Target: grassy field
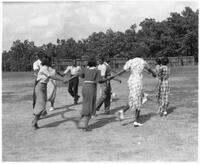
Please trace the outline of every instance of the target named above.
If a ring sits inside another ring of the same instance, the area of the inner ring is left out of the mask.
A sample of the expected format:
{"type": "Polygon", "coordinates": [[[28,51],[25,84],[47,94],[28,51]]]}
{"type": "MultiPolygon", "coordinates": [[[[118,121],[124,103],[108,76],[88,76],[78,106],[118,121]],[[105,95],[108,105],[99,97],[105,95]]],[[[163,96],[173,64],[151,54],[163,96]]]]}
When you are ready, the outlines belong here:
{"type": "MultiPolygon", "coordinates": [[[[141,110],[141,119],[144,125],[138,128],[133,128],[133,115],[131,111],[126,112],[126,119],[121,122],[117,120],[116,112],[124,106],[127,102],[128,92],[127,83],[128,75],[121,76],[122,83],[112,82],[112,87],[117,96],[113,101],[110,115],[105,115],[102,110],[98,113],[97,117],[92,119],[90,123],[92,129],[91,133],[76,129],[74,121],[79,115],[81,108],[81,103],[77,105],[72,105],[73,101],[69,94],[65,85],[58,83],[58,88],[55,106],[56,110],[48,113],[47,117],[39,121],[40,130],[33,131],[31,127],[32,115],[32,102],[33,74],[29,72],[11,73],[2,73],[2,117],[2,157],[3,161],[197,161],[198,157],[198,66],[190,67],[186,67],[171,68],[170,87],[171,85],[170,104],[167,117],[160,117],[157,113],[157,104],[153,101],[148,101],[141,110]]],[[[150,94],[154,94],[156,82],[149,74],[144,77],[144,91],[150,94]]],[[[81,94],[81,85],[78,92],[81,94]]]]}

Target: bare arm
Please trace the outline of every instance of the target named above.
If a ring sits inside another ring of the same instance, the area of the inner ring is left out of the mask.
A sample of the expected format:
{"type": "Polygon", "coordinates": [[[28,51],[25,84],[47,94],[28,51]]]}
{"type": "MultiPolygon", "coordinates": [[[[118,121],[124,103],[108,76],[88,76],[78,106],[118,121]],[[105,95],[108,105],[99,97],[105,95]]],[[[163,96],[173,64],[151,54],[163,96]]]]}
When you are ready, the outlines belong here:
{"type": "Polygon", "coordinates": [[[145,68],[148,72],[152,74],[153,77],[156,77],[156,74],[151,67],[147,64],[146,63],[145,68]]]}
{"type": "Polygon", "coordinates": [[[70,80],[64,78],[60,76],[50,75],[49,76],[42,72],[40,73],[48,78],[50,78],[54,80],[63,81],[61,82],[66,83],[70,80]]]}
{"type": "Polygon", "coordinates": [[[70,70],[69,65],[63,73],[62,76],[66,75],[70,70]]]}
{"type": "MultiPolygon", "coordinates": [[[[109,77],[110,78],[100,80],[99,83],[101,83],[105,82],[109,80],[115,80],[113,79],[118,80],[114,78],[117,76],[121,76],[120,75],[126,72],[126,70],[122,70],[120,71],[114,75],[109,77]]],[[[120,81],[121,83],[121,80],[120,81]]]]}
{"type": "Polygon", "coordinates": [[[35,71],[34,69],[34,76],[38,77],[37,76],[39,71],[39,69],[36,69],[35,71]]]}

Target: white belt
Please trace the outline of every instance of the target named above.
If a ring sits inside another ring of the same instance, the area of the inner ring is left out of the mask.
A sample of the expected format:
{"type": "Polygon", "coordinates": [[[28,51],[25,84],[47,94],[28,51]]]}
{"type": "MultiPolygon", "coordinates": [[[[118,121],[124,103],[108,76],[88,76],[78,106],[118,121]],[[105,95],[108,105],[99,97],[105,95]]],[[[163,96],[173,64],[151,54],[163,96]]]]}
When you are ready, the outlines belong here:
{"type": "Polygon", "coordinates": [[[95,83],[95,81],[83,81],[86,83],[95,83]]]}

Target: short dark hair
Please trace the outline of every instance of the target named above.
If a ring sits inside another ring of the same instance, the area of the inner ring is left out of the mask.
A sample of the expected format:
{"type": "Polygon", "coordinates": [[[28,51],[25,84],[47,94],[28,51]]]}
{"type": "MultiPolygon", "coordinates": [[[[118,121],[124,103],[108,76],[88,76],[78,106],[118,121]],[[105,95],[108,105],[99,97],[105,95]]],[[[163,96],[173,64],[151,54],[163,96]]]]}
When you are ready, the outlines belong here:
{"type": "Polygon", "coordinates": [[[36,57],[37,55],[39,59],[42,59],[43,56],[46,56],[45,52],[41,50],[40,51],[36,53],[36,57]]]}
{"type": "Polygon", "coordinates": [[[51,61],[52,61],[51,57],[50,57],[46,55],[44,56],[43,56],[41,60],[41,64],[44,66],[45,65],[49,67],[50,65],[51,67],[51,61]]]}
{"type": "Polygon", "coordinates": [[[88,64],[86,64],[90,67],[96,67],[97,63],[96,59],[95,58],[91,58],[88,60],[88,64]]]}
{"type": "Polygon", "coordinates": [[[98,59],[101,60],[103,63],[105,61],[105,57],[103,56],[102,56],[98,59]]]}
{"type": "Polygon", "coordinates": [[[163,57],[161,60],[161,64],[164,65],[168,65],[169,63],[169,59],[167,57],[163,57]]]}
{"type": "Polygon", "coordinates": [[[159,65],[161,64],[161,59],[160,58],[156,58],[156,64],[160,64],[159,65]]]}

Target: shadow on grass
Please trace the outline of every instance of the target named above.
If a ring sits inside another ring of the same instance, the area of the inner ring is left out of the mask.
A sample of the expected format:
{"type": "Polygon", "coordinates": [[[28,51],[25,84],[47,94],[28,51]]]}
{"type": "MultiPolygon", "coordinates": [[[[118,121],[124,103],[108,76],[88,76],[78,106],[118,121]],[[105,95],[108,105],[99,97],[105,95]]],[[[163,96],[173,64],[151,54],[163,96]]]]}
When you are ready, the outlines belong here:
{"type": "MultiPolygon", "coordinates": [[[[122,105],[124,106],[117,107],[113,109],[110,110],[110,114],[115,114],[117,111],[127,108],[127,105],[122,105]]],[[[99,113],[101,114],[97,114],[97,116],[101,115],[105,115],[105,113],[99,113]]]]}
{"type": "Polygon", "coordinates": [[[104,118],[98,119],[98,121],[94,123],[89,125],[88,127],[91,129],[95,129],[100,128],[104,126],[109,123],[114,122],[116,122],[117,121],[115,116],[107,118],[104,118]]]}
{"type": "MultiPolygon", "coordinates": [[[[104,126],[109,123],[118,121],[116,117],[117,116],[111,116],[113,117],[103,118],[98,119],[98,121],[90,125],[89,126],[90,129],[96,129],[104,126]]],[[[114,114],[118,111],[126,107],[126,105],[122,105],[124,106],[117,107],[111,110],[110,109],[110,114],[106,114],[106,115],[113,115],[114,114]]],[[[100,114],[96,115],[98,116],[105,115],[105,112],[100,114]]]]}
{"type": "Polygon", "coordinates": [[[174,112],[175,109],[176,111],[176,107],[174,106],[172,106],[167,109],[167,113],[170,114],[174,112]]]}
{"type": "Polygon", "coordinates": [[[39,129],[45,128],[49,128],[56,127],[65,122],[71,121],[75,123],[76,126],[77,122],[77,117],[70,117],[66,118],[66,116],[64,120],[56,121],[52,123],[47,124],[43,126],[40,126],[39,129]]]}
{"type": "Polygon", "coordinates": [[[77,103],[79,104],[73,104],[67,105],[60,107],[55,108],[55,110],[64,109],[62,108],[67,108],[78,105],[82,104],[82,102],[77,103]]]}
{"type": "MultiPolygon", "coordinates": [[[[141,114],[139,119],[140,121],[139,122],[143,124],[151,119],[151,117],[153,117],[157,115],[158,114],[153,112],[146,114],[142,115],[141,114]]],[[[130,117],[126,119],[132,119],[132,121],[122,124],[122,126],[124,126],[134,123],[135,117],[130,118],[132,117],[130,117]]]]}
{"type": "Polygon", "coordinates": [[[112,103],[115,102],[116,102],[120,99],[118,98],[112,98],[112,103]]]}
{"type": "Polygon", "coordinates": [[[66,105],[62,107],[55,108],[54,112],[55,111],[61,109],[66,108],[66,110],[58,112],[55,113],[55,112],[51,114],[49,114],[43,118],[40,119],[44,119],[49,118],[59,115],[61,115],[64,119],[64,114],[67,112],[73,111],[75,109],[71,109],[68,107],[73,107],[73,106],[81,104],[81,102],[77,104],[66,105]]]}
{"type": "Polygon", "coordinates": [[[157,115],[157,113],[152,112],[144,115],[142,115],[140,117],[140,121],[142,124],[150,120],[151,118],[152,117],[157,115]]]}

